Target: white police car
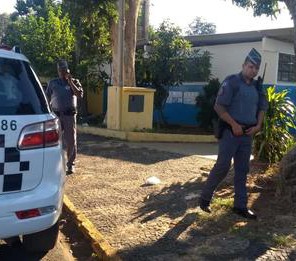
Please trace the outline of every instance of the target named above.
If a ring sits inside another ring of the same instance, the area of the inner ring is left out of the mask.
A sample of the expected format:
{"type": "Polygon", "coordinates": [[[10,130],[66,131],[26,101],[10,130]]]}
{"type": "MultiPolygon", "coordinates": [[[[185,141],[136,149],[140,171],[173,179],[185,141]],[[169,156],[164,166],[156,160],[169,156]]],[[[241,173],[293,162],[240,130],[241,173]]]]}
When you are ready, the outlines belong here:
{"type": "Polygon", "coordinates": [[[54,247],[58,234],[58,221],[62,208],[65,174],[59,123],[57,118],[50,110],[40,83],[27,58],[14,49],[10,50],[0,46],[0,239],[5,239],[20,236],[23,246],[30,251],[47,251],[54,247]]]}

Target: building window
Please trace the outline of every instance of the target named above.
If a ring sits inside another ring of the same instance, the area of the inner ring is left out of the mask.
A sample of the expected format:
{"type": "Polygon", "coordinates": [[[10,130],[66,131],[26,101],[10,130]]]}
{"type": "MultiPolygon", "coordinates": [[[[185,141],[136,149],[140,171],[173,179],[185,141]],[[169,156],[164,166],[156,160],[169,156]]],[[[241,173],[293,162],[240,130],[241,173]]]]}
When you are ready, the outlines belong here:
{"type": "Polygon", "coordinates": [[[287,82],[296,82],[295,71],[295,56],[293,55],[280,53],[279,56],[278,76],[278,81],[287,82]]]}

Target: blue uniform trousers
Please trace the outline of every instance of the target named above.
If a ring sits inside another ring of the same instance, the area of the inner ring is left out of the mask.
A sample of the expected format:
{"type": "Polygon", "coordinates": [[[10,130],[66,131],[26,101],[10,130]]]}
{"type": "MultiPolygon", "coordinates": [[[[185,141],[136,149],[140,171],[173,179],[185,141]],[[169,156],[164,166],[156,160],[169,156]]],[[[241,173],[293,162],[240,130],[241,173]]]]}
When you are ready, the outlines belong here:
{"type": "Polygon", "coordinates": [[[234,207],[239,208],[247,208],[247,190],[246,186],[247,174],[249,171],[249,164],[251,152],[252,142],[252,137],[244,135],[242,136],[234,136],[229,129],[224,129],[223,135],[219,141],[219,146],[218,157],[216,162],[213,168],[210,173],[203,190],[201,196],[202,199],[209,201],[211,201],[215,190],[219,184],[226,176],[230,168],[232,157],[234,161],[234,171],[235,169],[234,184],[235,193],[234,202],[234,207]]]}
{"type": "Polygon", "coordinates": [[[59,116],[59,118],[61,123],[63,134],[63,144],[66,148],[67,156],[67,168],[72,167],[74,164],[76,158],[77,152],[77,146],[76,119],[76,114],[74,115],[64,115],[62,112],[59,116]]]}

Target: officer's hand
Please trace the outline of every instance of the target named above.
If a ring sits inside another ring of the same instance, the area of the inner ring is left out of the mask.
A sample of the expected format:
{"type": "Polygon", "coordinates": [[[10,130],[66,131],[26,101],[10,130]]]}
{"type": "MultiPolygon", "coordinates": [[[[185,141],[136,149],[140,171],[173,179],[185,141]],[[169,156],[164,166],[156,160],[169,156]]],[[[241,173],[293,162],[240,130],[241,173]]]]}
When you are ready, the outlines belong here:
{"type": "Polygon", "coordinates": [[[233,126],[232,124],[232,131],[235,136],[239,136],[243,135],[243,131],[242,126],[238,124],[234,124],[233,126]]]}
{"type": "Polygon", "coordinates": [[[249,128],[245,130],[245,134],[250,136],[255,134],[260,131],[260,126],[256,126],[249,128]]]}

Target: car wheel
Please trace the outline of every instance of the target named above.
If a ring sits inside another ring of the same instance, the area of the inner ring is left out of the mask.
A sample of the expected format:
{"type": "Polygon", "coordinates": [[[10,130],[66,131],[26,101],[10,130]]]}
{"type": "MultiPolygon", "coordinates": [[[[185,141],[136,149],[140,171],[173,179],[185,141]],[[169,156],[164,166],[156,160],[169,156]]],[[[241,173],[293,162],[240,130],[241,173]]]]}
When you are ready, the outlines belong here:
{"type": "Polygon", "coordinates": [[[55,245],[58,237],[59,229],[59,222],[58,222],[51,227],[43,231],[31,234],[25,235],[23,237],[23,245],[26,251],[31,252],[46,252],[53,248],[54,248],[55,245]]]}

